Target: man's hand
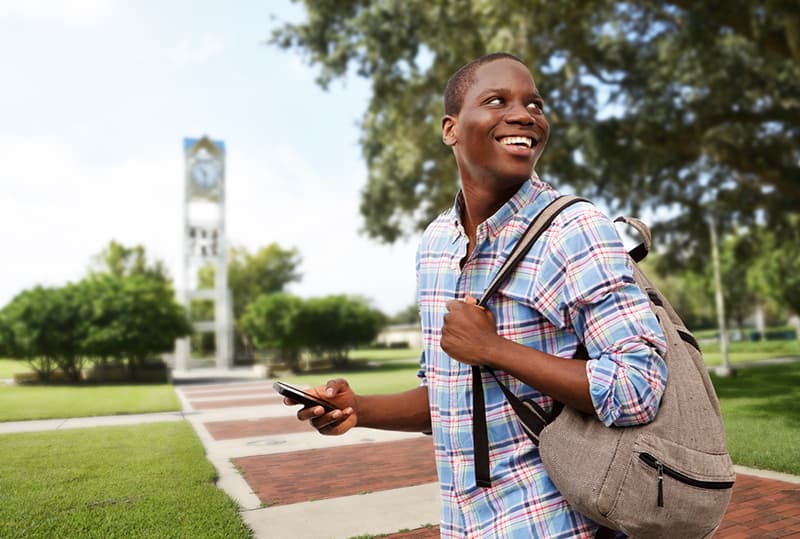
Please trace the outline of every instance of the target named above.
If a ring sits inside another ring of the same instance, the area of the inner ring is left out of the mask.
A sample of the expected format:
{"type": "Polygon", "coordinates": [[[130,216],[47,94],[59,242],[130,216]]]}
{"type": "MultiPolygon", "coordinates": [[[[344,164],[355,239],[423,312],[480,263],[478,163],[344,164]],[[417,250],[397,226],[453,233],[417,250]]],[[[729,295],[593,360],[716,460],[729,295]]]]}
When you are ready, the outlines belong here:
{"type": "MultiPolygon", "coordinates": [[[[305,421],[310,420],[311,424],[323,435],[339,435],[345,433],[357,424],[357,398],[346,380],[342,379],[329,380],[325,385],[308,390],[308,392],[335,405],[338,409],[326,414],[321,406],[310,407],[299,410],[297,414],[298,419],[305,421]]],[[[288,405],[299,404],[286,397],[283,402],[288,405]]]]}
{"type": "Polygon", "coordinates": [[[440,347],[452,358],[468,365],[483,365],[487,363],[489,351],[499,337],[496,332],[496,325],[494,316],[489,310],[477,305],[477,301],[473,297],[468,297],[463,301],[453,300],[448,302],[446,306],[448,312],[444,317],[440,347]]]}

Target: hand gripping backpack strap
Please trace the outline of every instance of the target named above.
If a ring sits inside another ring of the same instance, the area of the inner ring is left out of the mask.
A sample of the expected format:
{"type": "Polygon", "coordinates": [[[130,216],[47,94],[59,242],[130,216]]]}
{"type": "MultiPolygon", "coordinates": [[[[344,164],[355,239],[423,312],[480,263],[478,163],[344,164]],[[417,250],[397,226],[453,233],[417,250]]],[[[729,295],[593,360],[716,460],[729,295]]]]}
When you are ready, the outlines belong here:
{"type": "MultiPolygon", "coordinates": [[[[509,276],[515,267],[526,255],[535,242],[563,209],[573,204],[587,200],[574,196],[561,196],[550,203],[533,219],[528,228],[511,253],[497,272],[478,302],[479,306],[485,307],[491,297],[509,276]]],[[[480,367],[472,366],[473,431],[473,438],[476,484],[481,487],[491,487],[491,482],[485,404],[480,367]]],[[[541,425],[535,433],[538,439],[538,432],[551,421],[551,416],[540,407],[531,401],[522,402],[501,383],[491,369],[487,368],[497,381],[516,413],[526,418],[529,425],[541,425]]]]}

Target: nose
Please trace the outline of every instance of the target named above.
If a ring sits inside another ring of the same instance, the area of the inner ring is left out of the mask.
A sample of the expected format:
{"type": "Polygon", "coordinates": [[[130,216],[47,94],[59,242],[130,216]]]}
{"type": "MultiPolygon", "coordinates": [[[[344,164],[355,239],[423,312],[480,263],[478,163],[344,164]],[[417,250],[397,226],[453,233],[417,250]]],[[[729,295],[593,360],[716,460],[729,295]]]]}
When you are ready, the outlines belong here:
{"type": "Polygon", "coordinates": [[[506,120],[508,123],[512,123],[524,125],[530,125],[536,122],[533,114],[529,107],[525,104],[517,102],[510,107],[506,115],[506,120]]]}

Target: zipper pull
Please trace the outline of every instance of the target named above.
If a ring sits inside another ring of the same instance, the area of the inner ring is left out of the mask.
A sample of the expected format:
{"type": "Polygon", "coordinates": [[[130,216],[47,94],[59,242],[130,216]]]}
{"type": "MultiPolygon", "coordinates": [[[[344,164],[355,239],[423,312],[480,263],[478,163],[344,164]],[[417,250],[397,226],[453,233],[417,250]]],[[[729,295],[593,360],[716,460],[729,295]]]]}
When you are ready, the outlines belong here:
{"type": "Polygon", "coordinates": [[[658,484],[658,497],[657,501],[658,507],[664,507],[663,500],[663,465],[660,461],[656,460],[656,465],[658,473],[657,486],[658,484]]]}

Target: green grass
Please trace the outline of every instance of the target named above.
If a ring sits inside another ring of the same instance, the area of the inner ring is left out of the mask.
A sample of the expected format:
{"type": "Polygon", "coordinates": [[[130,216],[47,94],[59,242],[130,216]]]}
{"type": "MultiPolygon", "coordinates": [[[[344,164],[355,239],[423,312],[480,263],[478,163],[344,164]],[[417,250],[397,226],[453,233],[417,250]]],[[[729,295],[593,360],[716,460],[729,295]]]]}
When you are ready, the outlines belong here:
{"type": "Polygon", "coordinates": [[[238,515],[236,504],[221,490],[215,486],[215,470],[205,457],[202,446],[187,422],[171,422],[127,427],[92,428],[40,433],[5,434],[0,439],[0,538],[50,538],[57,537],[112,538],[196,537],[211,538],[246,538],[252,535],[238,515]]]}
{"type": "Polygon", "coordinates": [[[180,410],[180,404],[173,387],[168,384],[110,385],[90,385],[42,385],[0,386],[0,421],[78,417],[172,411],[180,410]]]}
{"type": "Polygon", "coordinates": [[[735,463],[750,466],[800,475],[800,393],[800,363],[782,365],[746,368],[738,370],[736,376],[728,378],[712,377],[721,405],[730,453],[735,463]]]}
{"type": "Polygon", "coordinates": [[[418,361],[421,353],[421,349],[403,348],[387,348],[383,349],[362,349],[354,350],[349,353],[349,357],[354,360],[367,360],[377,362],[392,360],[412,359],[418,361]]]}
{"type": "Polygon", "coordinates": [[[335,371],[326,371],[292,376],[281,379],[293,384],[308,386],[322,385],[332,378],[345,378],[357,393],[365,394],[392,393],[412,389],[420,384],[416,375],[419,369],[418,359],[406,359],[404,360],[386,360],[374,366],[364,367],[355,367],[351,370],[334,372],[335,371]]]}
{"type": "Polygon", "coordinates": [[[13,378],[14,374],[32,372],[30,366],[26,361],[6,359],[0,359],[0,379],[6,379],[13,378]]]}
{"type": "MultiPolygon", "coordinates": [[[[800,357],[800,340],[769,340],[761,342],[741,341],[729,343],[728,351],[729,361],[732,364],[755,361],[780,357],[800,357]]],[[[703,342],[701,346],[705,363],[710,366],[720,365],[722,362],[719,342],[703,342]]]]}

